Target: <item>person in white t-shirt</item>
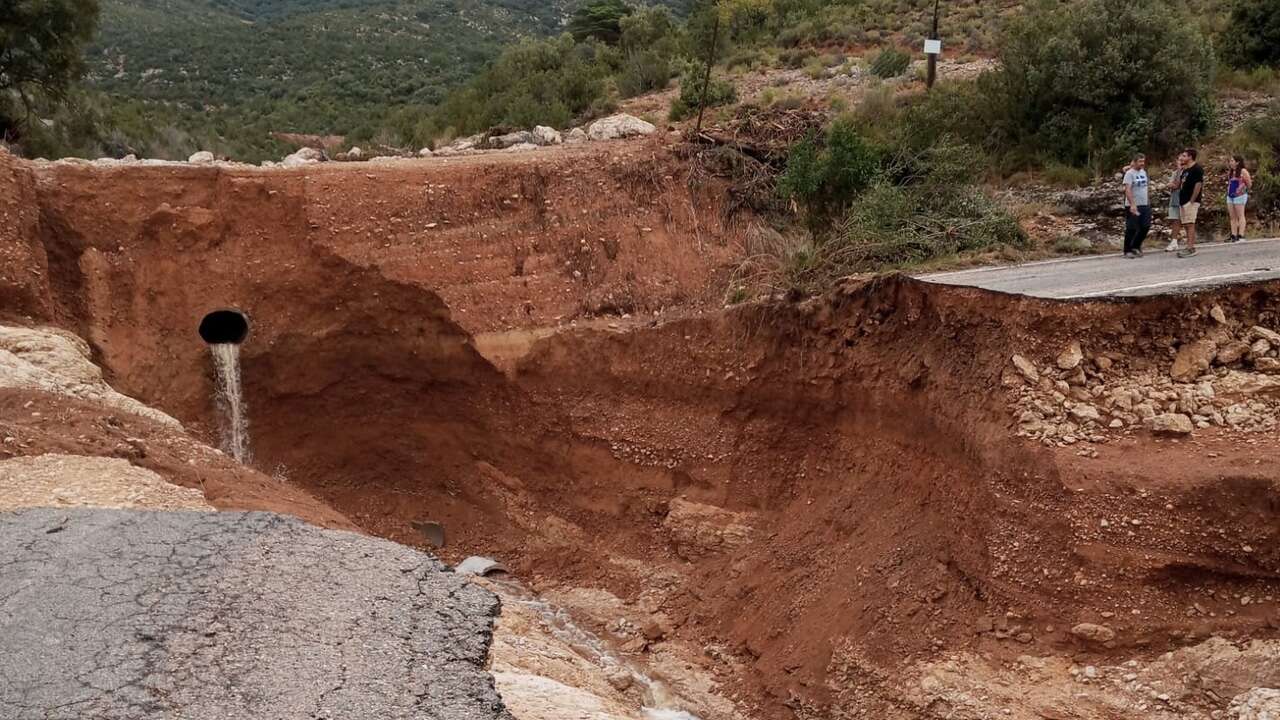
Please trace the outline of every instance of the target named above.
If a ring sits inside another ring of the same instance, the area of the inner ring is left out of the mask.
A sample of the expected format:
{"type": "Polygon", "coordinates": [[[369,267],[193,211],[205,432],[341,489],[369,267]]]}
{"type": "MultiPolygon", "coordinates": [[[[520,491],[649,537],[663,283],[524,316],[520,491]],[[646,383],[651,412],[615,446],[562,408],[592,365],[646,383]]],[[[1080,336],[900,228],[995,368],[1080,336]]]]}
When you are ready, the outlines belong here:
{"type": "Polygon", "coordinates": [[[1142,257],[1142,244],[1150,231],[1152,223],[1152,216],[1149,195],[1149,179],[1145,168],[1146,164],[1145,154],[1137,154],[1123,177],[1125,196],[1126,220],[1124,238],[1124,257],[1132,259],[1142,257]]]}

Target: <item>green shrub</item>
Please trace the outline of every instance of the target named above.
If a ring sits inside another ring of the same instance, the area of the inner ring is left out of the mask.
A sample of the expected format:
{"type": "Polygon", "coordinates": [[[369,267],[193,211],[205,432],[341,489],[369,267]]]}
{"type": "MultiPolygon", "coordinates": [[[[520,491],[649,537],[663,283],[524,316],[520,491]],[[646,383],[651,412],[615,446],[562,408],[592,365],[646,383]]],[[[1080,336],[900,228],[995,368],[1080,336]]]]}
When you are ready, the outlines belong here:
{"type": "Polygon", "coordinates": [[[684,41],[682,30],[665,7],[645,8],[620,20],[620,46],[623,56],[622,65],[616,80],[619,93],[624,97],[630,97],[666,87],[675,72],[675,64],[682,50],[684,41]]]}
{"type": "Polygon", "coordinates": [[[1231,11],[1230,20],[1222,41],[1222,58],[1228,65],[1241,68],[1252,68],[1266,65],[1273,66],[1280,65],[1280,13],[1275,0],[1235,0],[1231,11]]]}
{"type": "Polygon", "coordinates": [[[910,55],[894,47],[887,47],[879,52],[871,61],[870,70],[875,76],[886,79],[900,76],[907,70],[911,61],[910,55]]]}
{"type": "Polygon", "coordinates": [[[1046,163],[1043,174],[1044,180],[1051,185],[1058,187],[1068,188],[1084,186],[1089,184],[1092,178],[1092,173],[1087,169],[1054,162],[1046,163]]]}
{"type": "Polygon", "coordinates": [[[566,28],[575,40],[580,42],[590,39],[594,39],[614,45],[620,41],[622,33],[621,21],[633,12],[632,8],[622,0],[593,0],[575,10],[566,28]]]}
{"type": "MultiPolygon", "coordinates": [[[[691,62],[680,77],[680,94],[673,103],[669,115],[669,119],[676,121],[696,115],[703,96],[702,92],[705,69],[691,62]]],[[[713,73],[708,84],[705,99],[707,108],[734,103],[737,98],[735,85],[718,78],[713,73]]]]}
{"type": "Polygon", "coordinates": [[[979,77],[981,104],[976,110],[985,116],[991,132],[986,144],[993,152],[1008,147],[1071,164],[1114,164],[1137,150],[1167,149],[1187,142],[1206,131],[1212,121],[1211,89],[1215,63],[1209,42],[1185,12],[1168,0],[1153,0],[1148,3],[1117,3],[1110,0],[1082,0],[1065,4],[1042,0],[1011,21],[1000,46],[1001,69],[979,77]]]}
{"type": "Polygon", "coordinates": [[[789,153],[786,168],[778,180],[778,190],[784,198],[795,201],[804,207],[812,225],[818,224],[843,211],[858,195],[870,185],[880,171],[881,153],[860,135],[854,123],[845,117],[833,123],[823,138],[810,136],[795,145],[789,153]]]}

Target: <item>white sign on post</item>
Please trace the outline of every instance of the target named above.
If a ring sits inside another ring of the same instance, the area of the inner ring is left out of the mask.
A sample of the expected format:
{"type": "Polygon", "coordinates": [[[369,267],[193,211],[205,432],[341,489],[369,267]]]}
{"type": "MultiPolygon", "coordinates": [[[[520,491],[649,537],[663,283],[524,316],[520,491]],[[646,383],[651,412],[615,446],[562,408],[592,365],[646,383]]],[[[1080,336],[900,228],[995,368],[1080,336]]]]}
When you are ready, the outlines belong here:
{"type": "Polygon", "coordinates": [[[924,53],[930,55],[940,55],[942,51],[941,41],[937,39],[926,39],[924,42],[924,53]]]}

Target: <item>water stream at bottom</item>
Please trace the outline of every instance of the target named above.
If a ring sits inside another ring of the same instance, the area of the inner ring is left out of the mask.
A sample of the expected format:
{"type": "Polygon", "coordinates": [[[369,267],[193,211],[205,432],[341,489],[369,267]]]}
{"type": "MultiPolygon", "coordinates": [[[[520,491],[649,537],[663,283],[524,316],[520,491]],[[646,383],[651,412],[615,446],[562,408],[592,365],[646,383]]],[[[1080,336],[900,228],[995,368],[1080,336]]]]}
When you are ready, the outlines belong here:
{"type": "Polygon", "coordinates": [[[209,345],[216,374],[216,392],[217,402],[222,415],[222,449],[241,463],[247,463],[251,460],[246,409],[242,394],[239,355],[239,343],[215,343],[209,345]]]}
{"type": "Polygon", "coordinates": [[[630,673],[643,688],[643,714],[646,720],[701,720],[696,716],[678,707],[678,698],[660,681],[650,677],[611,652],[596,634],[577,625],[563,608],[559,608],[539,598],[513,578],[489,576],[486,580],[501,590],[504,602],[518,603],[534,611],[553,636],[596,665],[606,670],[624,669],[630,673]]]}

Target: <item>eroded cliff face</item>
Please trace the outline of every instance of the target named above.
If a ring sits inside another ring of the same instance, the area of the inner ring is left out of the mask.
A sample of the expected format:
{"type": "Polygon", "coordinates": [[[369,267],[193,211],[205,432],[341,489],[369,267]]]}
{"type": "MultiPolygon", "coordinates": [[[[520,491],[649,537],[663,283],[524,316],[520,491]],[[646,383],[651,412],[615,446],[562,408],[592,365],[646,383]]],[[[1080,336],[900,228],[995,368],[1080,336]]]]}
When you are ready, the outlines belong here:
{"type": "MultiPolygon", "coordinates": [[[[269,171],[185,167],[18,166],[11,177],[34,188],[35,224],[5,236],[4,252],[44,270],[41,281],[5,280],[19,312],[81,331],[111,383],[210,436],[213,406],[207,351],[195,332],[204,313],[228,306],[244,311],[252,326],[241,353],[256,463],[315,495],[368,532],[422,547],[422,521],[445,526],[443,556],[496,555],[535,590],[557,601],[627,660],[660,676],[702,717],[976,717],[1007,709],[1017,718],[1050,712],[1080,681],[1099,693],[1090,712],[1102,718],[1129,698],[1093,681],[1211,636],[1271,643],[1277,622],[1277,508],[1276,437],[1216,427],[1175,443],[1136,427],[1103,433],[1082,410],[1069,421],[1088,430],[1092,452],[1027,434],[1018,414],[1030,400],[1055,403],[1055,439],[1075,406],[1175,359],[1145,357],[1167,337],[1189,346],[1213,327],[1212,305],[1238,327],[1277,326],[1278,285],[1268,284],[1187,297],[1071,304],[926,285],[903,277],[851,283],[810,302],[696,312],[717,299],[716,271],[734,252],[713,197],[694,194],[657,151],[639,144],[539,162],[504,160],[269,171]],[[1081,377],[1020,378],[1013,353],[1044,369],[1072,342],[1083,347],[1081,377]],[[1019,692],[982,694],[968,679],[1062,689],[1048,701],[1019,692]],[[1021,657],[1040,658],[1045,676],[1016,669],[1021,657]]],[[[1226,710],[1233,698],[1188,692],[1158,710],[1189,718],[1226,710]]]]}

